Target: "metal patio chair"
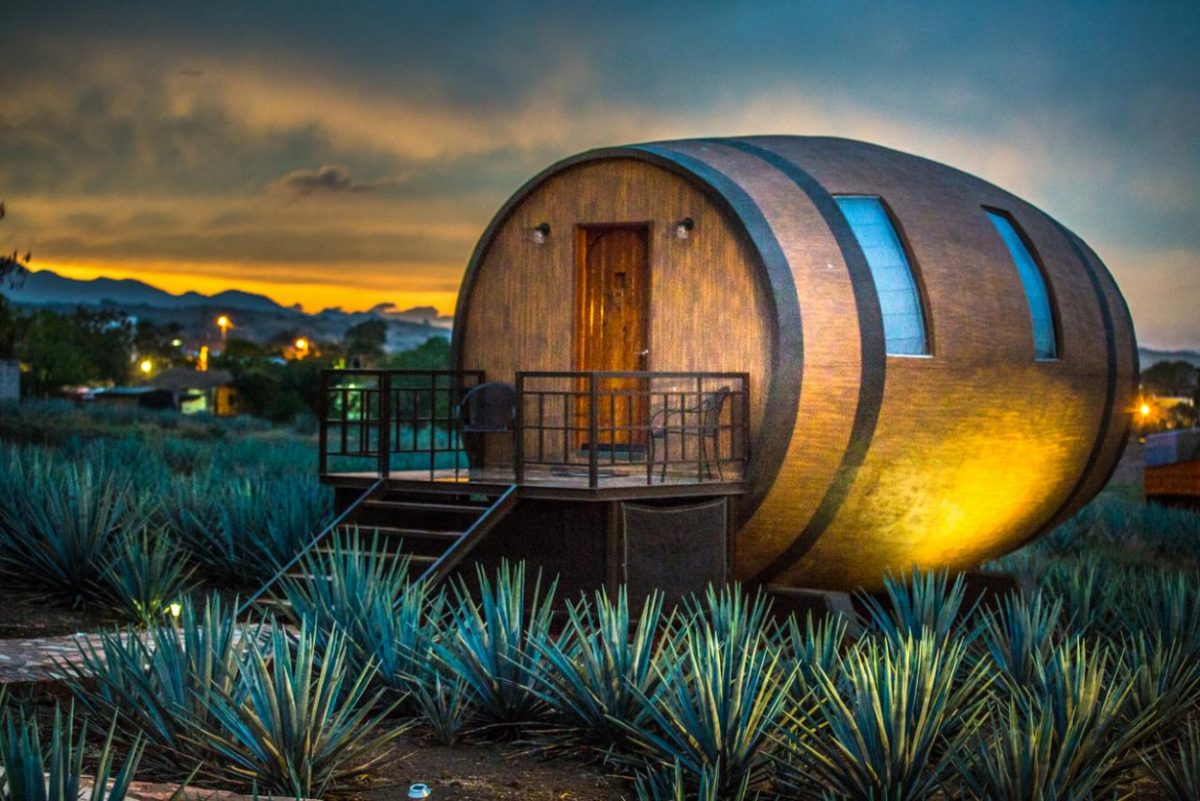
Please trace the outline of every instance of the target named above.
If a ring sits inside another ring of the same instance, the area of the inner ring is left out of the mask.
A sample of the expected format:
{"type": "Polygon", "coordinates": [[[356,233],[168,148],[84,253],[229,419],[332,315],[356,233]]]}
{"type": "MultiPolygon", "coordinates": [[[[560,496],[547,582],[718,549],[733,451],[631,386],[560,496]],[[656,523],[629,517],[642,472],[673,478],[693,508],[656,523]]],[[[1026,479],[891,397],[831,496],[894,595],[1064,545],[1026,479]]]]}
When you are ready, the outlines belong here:
{"type": "Polygon", "coordinates": [[[686,437],[698,437],[700,462],[707,478],[712,478],[711,463],[715,461],[719,478],[724,481],[720,448],[720,421],[725,406],[732,394],[731,386],[725,385],[714,391],[703,393],[698,404],[692,407],[676,409],[665,408],[660,410],[651,418],[647,468],[647,482],[650,483],[653,471],[657,440],[663,440],[663,458],[660,480],[665,482],[667,466],[669,461],[668,436],[678,436],[686,453],[686,437]],[[698,424],[692,428],[687,426],[688,415],[698,416],[698,424]],[[672,417],[680,417],[679,426],[671,427],[672,417]],[[711,440],[711,460],[708,444],[711,440]]]}
{"type": "Polygon", "coordinates": [[[517,409],[517,395],[514,386],[503,382],[486,382],[471,388],[455,407],[455,416],[458,422],[468,460],[468,468],[482,467],[482,455],[483,435],[509,433],[513,432],[517,409]]]}

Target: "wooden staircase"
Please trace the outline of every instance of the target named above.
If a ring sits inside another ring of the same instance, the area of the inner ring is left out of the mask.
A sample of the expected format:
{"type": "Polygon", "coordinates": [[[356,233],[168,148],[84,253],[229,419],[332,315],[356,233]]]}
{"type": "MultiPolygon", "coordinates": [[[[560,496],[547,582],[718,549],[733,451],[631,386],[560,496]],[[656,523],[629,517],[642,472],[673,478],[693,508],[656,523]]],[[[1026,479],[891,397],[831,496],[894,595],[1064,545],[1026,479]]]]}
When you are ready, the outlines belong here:
{"type": "Polygon", "coordinates": [[[401,552],[410,558],[412,574],[432,583],[443,580],[516,505],[516,486],[465,489],[458,485],[441,486],[431,484],[417,488],[390,488],[363,502],[342,530],[356,526],[362,540],[377,531],[381,546],[391,553],[401,552]]]}
{"type": "Polygon", "coordinates": [[[284,575],[310,581],[329,581],[328,576],[305,574],[306,554],[331,552],[337,540],[343,546],[352,539],[361,547],[377,541],[379,550],[398,558],[404,556],[410,559],[410,578],[435,584],[445,579],[517,504],[517,487],[498,485],[464,487],[458,484],[425,484],[415,487],[388,486],[386,481],[377,481],[351,503],[295,557],[238,608],[241,615],[256,603],[277,607],[286,604],[278,590],[278,582],[284,575]]]}

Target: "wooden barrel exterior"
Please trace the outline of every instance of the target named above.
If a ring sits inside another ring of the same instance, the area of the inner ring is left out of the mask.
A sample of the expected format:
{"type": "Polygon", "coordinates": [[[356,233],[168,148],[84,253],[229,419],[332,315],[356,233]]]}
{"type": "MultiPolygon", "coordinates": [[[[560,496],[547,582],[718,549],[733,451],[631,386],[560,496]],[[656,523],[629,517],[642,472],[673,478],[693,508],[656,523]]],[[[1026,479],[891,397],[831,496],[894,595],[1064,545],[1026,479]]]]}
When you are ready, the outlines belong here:
{"type": "Polygon", "coordinates": [[[591,223],[650,223],[650,370],[748,371],[751,376],[752,454],[735,547],[734,576],[748,582],[832,588],[877,587],[886,571],[918,567],[967,568],[1016,548],[1070,516],[1102,488],[1121,456],[1136,388],[1137,356],[1132,323],[1119,289],[1097,255],[1074,234],[1035,207],[990,183],[940,163],[870,144],[833,138],[771,136],[652,143],[591,151],[562,161],[530,180],[498,213],[475,250],[460,292],[453,346],[456,367],[487,369],[489,377],[509,381],[517,370],[570,370],[574,228],[591,223]],[[887,356],[881,312],[869,266],[834,196],[878,195],[888,207],[905,246],[924,303],[929,357],[887,356]],[[1036,360],[1028,305],[1014,261],[984,209],[1005,211],[1024,233],[1042,268],[1057,318],[1058,359],[1036,360]],[[675,222],[688,217],[695,225],[687,240],[675,238],[675,222]],[[546,222],[551,232],[543,244],[532,243],[528,232],[546,222]]]}

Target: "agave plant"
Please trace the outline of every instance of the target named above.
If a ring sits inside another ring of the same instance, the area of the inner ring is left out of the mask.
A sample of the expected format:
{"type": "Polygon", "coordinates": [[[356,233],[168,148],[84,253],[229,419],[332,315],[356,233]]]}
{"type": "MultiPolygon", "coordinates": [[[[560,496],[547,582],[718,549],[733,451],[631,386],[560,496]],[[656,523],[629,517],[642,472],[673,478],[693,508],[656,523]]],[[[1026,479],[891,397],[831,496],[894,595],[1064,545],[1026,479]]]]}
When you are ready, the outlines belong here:
{"type": "Polygon", "coordinates": [[[352,668],[348,658],[350,648],[343,634],[333,635],[322,646],[314,631],[303,626],[293,641],[284,628],[272,628],[267,646],[249,650],[240,671],[237,694],[218,692],[209,697],[208,706],[216,726],[206,726],[198,733],[227,763],[227,772],[271,792],[289,793],[298,798],[319,797],[348,778],[360,775],[385,756],[380,747],[405,731],[403,725],[384,725],[384,720],[395,706],[380,707],[381,695],[366,695],[375,667],[359,671],[352,668]]]}
{"type": "Polygon", "coordinates": [[[703,769],[697,782],[691,781],[677,759],[671,768],[636,775],[635,785],[638,801],[742,801],[749,796],[749,774],[743,776],[741,782],[735,786],[731,792],[724,792],[719,765],[703,769]]]}
{"type": "Polygon", "coordinates": [[[962,753],[984,718],[990,678],[983,663],[970,664],[966,658],[967,644],[961,639],[945,639],[926,628],[923,636],[908,636],[900,640],[864,640],[844,657],[838,680],[818,670],[812,709],[793,716],[792,724],[781,732],[787,751],[780,763],[782,783],[807,794],[900,801],[930,798],[953,772],[955,758],[962,753]]]}
{"type": "Polygon", "coordinates": [[[455,744],[467,723],[470,711],[468,687],[466,681],[461,678],[445,679],[433,668],[412,679],[408,685],[411,701],[416,708],[420,723],[435,742],[446,746],[455,744]]]}
{"type": "Polygon", "coordinates": [[[96,645],[81,640],[79,663],[63,662],[58,666],[68,677],[68,688],[79,703],[94,715],[113,719],[125,743],[144,735],[150,746],[146,757],[157,766],[177,767],[181,759],[194,764],[212,755],[204,742],[193,737],[194,732],[216,726],[210,709],[215,695],[238,697],[240,673],[246,650],[262,636],[259,627],[240,627],[230,609],[224,607],[217,596],[211,596],[202,607],[184,599],[177,623],[145,632],[115,632],[104,634],[96,645]]]}
{"type": "Polygon", "coordinates": [[[616,722],[626,729],[652,773],[666,769],[677,761],[690,785],[698,788],[708,775],[722,798],[764,780],[770,771],[771,735],[782,720],[796,674],[779,649],[766,597],[760,593],[751,601],[737,586],[708,591],[705,606],[694,606],[679,628],[659,673],[660,683],[652,697],[636,691],[645,723],[616,722]]]}
{"type": "Polygon", "coordinates": [[[1194,801],[1200,797],[1200,722],[1193,720],[1178,740],[1170,746],[1160,746],[1141,757],[1144,767],[1159,785],[1167,801],[1194,801]]]}
{"type": "Polygon", "coordinates": [[[960,778],[971,797],[985,801],[1071,801],[1110,796],[1123,771],[1132,765],[1137,746],[1153,731],[1159,720],[1152,714],[1125,715],[1132,680],[1116,669],[1109,647],[1076,640],[1058,647],[1036,676],[1032,691],[1016,693],[975,740],[970,759],[956,754],[960,778]]]}
{"type": "Polygon", "coordinates": [[[1044,574],[1041,587],[1044,594],[1053,599],[1062,599],[1064,609],[1072,610],[1071,616],[1065,625],[1070,633],[1114,638],[1120,635],[1121,627],[1117,604],[1118,595],[1123,585],[1116,575],[1116,569],[1098,557],[1088,556],[1066,563],[1054,563],[1044,574]]]}
{"type": "Polygon", "coordinates": [[[543,667],[535,678],[535,692],[552,710],[556,719],[550,729],[554,742],[564,735],[570,740],[606,754],[628,742],[628,727],[637,728],[646,715],[638,698],[655,695],[659,681],[657,666],[661,649],[655,641],[657,631],[671,626],[669,620],[664,622],[662,594],[655,593],[646,598],[636,619],[631,615],[626,588],[622,586],[614,602],[604,590],[596,592],[592,604],[585,598],[567,607],[567,623],[558,639],[531,643],[544,657],[543,667]]]}
{"type": "Polygon", "coordinates": [[[266,579],[303,549],[331,518],[331,497],[327,488],[292,476],[268,476],[240,477],[231,468],[214,466],[206,473],[173,480],[168,488],[167,523],[210,576],[225,583],[243,585],[266,579]]]}
{"type": "Polygon", "coordinates": [[[1194,574],[1178,573],[1153,573],[1131,584],[1133,592],[1125,592],[1125,602],[1121,604],[1121,616],[1128,631],[1135,635],[1143,632],[1178,646],[1189,654],[1200,653],[1200,587],[1194,574]]]}
{"type": "Polygon", "coordinates": [[[848,632],[848,621],[840,615],[826,615],[816,619],[809,611],[802,627],[795,615],[789,616],[781,633],[783,647],[795,661],[800,680],[796,686],[804,691],[814,682],[818,671],[830,676],[836,676],[843,644],[846,640],[848,632]]]}
{"type": "Polygon", "coordinates": [[[994,608],[984,614],[979,625],[981,640],[1004,682],[1012,690],[1028,687],[1034,679],[1038,669],[1050,656],[1061,637],[1062,599],[1048,600],[1039,592],[1028,597],[1017,594],[1010,594],[1002,598],[994,608]]]}
{"type": "Polygon", "coordinates": [[[326,549],[308,551],[301,560],[299,575],[285,575],[280,582],[280,589],[288,601],[287,612],[294,622],[309,621],[315,630],[325,635],[337,630],[347,634],[357,650],[359,666],[369,661],[374,662],[384,682],[411,670],[411,665],[406,653],[399,646],[398,620],[394,610],[408,591],[409,559],[398,552],[389,553],[377,533],[369,539],[355,530],[344,535],[332,537],[326,549]]]}
{"type": "Polygon", "coordinates": [[[147,528],[138,533],[126,532],[114,547],[104,566],[102,594],[108,605],[127,617],[146,625],[162,621],[165,614],[169,614],[196,585],[192,578],[195,569],[188,565],[186,554],[170,541],[165,531],[147,528]]]}
{"type": "Polygon", "coordinates": [[[124,530],[141,530],[149,521],[152,509],[146,499],[135,491],[128,476],[122,472],[100,476],[91,466],[68,463],[56,464],[52,470],[31,470],[26,473],[27,485],[0,507],[0,561],[4,570],[16,581],[47,590],[81,604],[97,591],[103,570],[117,536],[124,530]]]}
{"type": "Polygon", "coordinates": [[[947,572],[922,572],[914,568],[911,574],[902,577],[888,576],[884,579],[887,604],[872,595],[860,595],[866,610],[865,626],[895,645],[909,638],[923,638],[927,633],[940,642],[963,632],[961,620],[969,617],[975,606],[964,608],[965,586],[962,574],[957,574],[952,583],[947,572]]]}
{"type": "Polygon", "coordinates": [[[48,753],[44,750],[36,718],[15,712],[8,712],[0,725],[0,797],[5,801],[122,801],[128,793],[141,757],[142,743],[136,740],[131,746],[121,767],[114,773],[116,753],[111,729],[96,759],[94,774],[87,788],[83,780],[84,760],[88,731],[85,721],[77,735],[73,706],[64,720],[61,709],[56,706],[48,753]]]}
{"type": "Polygon", "coordinates": [[[477,566],[479,601],[474,601],[465,580],[455,586],[456,601],[451,613],[452,625],[445,639],[436,645],[436,657],[446,672],[462,678],[469,690],[475,711],[484,725],[510,728],[536,720],[543,712],[543,703],[533,689],[546,650],[533,644],[545,645],[551,636],[552,603],[557,581],[542,594],[540,575],[527,588],[524,562],[513,565],[504,560],[497,571],[494,584],[483,568],[477,566]]]}
{"type": "Polygon", "coordinates": [[[1200,703],[1200,661],[1196,655],[1194,642],[1165,640],[1160,632],[1140,631],[1127,637],[1125,643],[1126,661],[1122,663],[1123,670],[1131,685],[1124,715],[1128,721],[1135,722],[1148,715],[1157,721],[1157,730],[1170,731],[1178,721],[1195,712],[1200,703]]]}

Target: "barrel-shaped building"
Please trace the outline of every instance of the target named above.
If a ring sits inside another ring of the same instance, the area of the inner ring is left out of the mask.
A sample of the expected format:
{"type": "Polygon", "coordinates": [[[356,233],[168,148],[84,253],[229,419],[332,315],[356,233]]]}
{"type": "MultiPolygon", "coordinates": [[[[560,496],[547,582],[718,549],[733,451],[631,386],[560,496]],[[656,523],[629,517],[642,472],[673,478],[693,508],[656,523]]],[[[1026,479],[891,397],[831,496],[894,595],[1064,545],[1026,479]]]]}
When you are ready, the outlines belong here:
{"type": "Polygon", "coordinates": [[[965,568],[1012,550],[1068,517],[1103,488],[1123,450],[1137,375],[1136,343],[1127,307],[1108,270],[1084,242],[1044,212],[995,185],[940,163],[867,143],[824,137],[766,136],[660,142],[590,151],[555,164],[527,183],[498,213],[478,244],[462,285],[452,346],[457,369],[485,368],[489,379],[514,383],[520,373],[543,371],[735,371],[747,375],[748,442],[742,494],[732,522],[730,577],[762,584],[840,588],[877,585],[886,571],[922,567],[965,568]]]}

